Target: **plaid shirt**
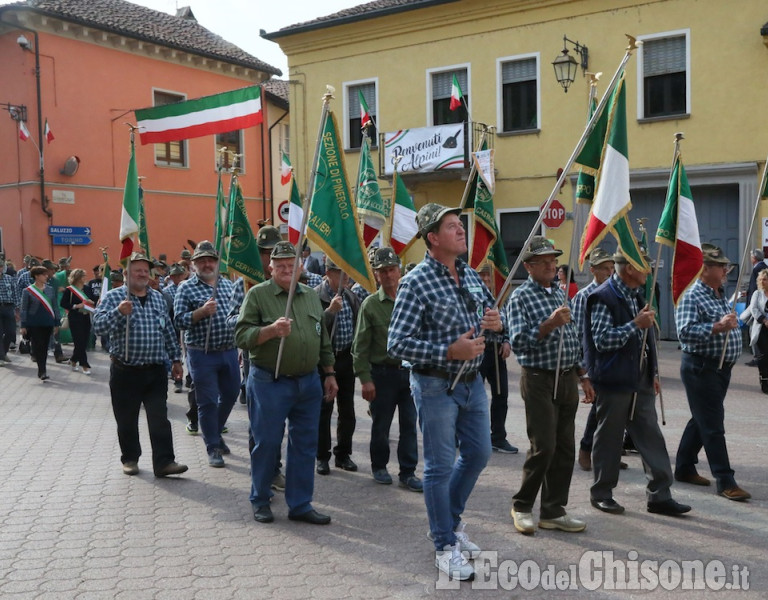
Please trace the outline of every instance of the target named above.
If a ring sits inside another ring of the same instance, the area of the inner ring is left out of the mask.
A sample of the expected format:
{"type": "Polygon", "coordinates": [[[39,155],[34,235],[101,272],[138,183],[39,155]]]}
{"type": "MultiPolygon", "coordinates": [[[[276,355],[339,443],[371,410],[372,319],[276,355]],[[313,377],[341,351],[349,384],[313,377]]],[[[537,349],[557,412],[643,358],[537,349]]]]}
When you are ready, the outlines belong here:
{"type": "MultiPolygon", "coordinates": [[[[719,299],[715,294],[715,290],[698,279],[682,296],[676,308],[675,317],[678,335],[683,351],[719,361],[727,334],[723,333],[712,335],[712,330],[715,323],[732,311],[726,299],[723,288],[719,289],[720,295],[719,299]]],[[[725,358],[725,363],[732,363],[736,361],[741,353],[742,337],[739,330],[732,330],[728,338],[728,343],[725,358]]]]}
{"type": "MultiPolygon", "coordinates": [[[[638,336],[638,341],[642,341],[643,331],[632,321],[614,327],[613,318],[607,306],[601,302],[597,302],[593,305],[591,314],[592,324],[591,330],[596,349],[600,352],[611,352],[624,347],[632,335],[638,336]]],[[[632,290],[621,280],[617,274],[613,274],[610,279],[610,286],[623,297],[627,303],[633,316],[638,314],[641,303],[638,296],[641,292],[640,288],[632,290]]]]}
{"type": "MultiPolygon", "coordinates": [[[[403,278],[399,285],[388,335],[387,349],[390,356],[411,363],[413,368],[439,368],[456,375],[464,362],[460,360],[446,360],[448,347],[471,328],[475,327],[475,335],[479,334],[481,320],[486,308],[492,308],[494,299],[476,272],[460,259],[456,259],[456,268],[459,276],[460,286],[456,283],[448,268],[427,253],[424,260],[403,278]]],[[[483,354],[468,362],[466,373],[477,370],[482,362],[483,354]]],[[[485,340],[498,339],[492,332],[485,340]]]]}
{"type": "Polygon", "coordinates": [[[232,327],[233,331],[243,303],[245,298],[244,280],[240,276],[234,283],[228,311],[226,319],[227,325],[232,327]]]}
{"type": "Polygon", "coordinates": [[[564,292],[555,285],[551,286],[551,293],[530,277],[513,292],[506,306],[506,312],[509,325],[510,344],[521,366],[550,370],[556,370],[559,341],[561,335],[565,334],[560,365],[561,370],[580,366],[581,345],[574,321],[551,331],[544,339],[538,340],[539,327],[554,311],[562,306],[565,299],[564,292]]]}
{"type": "Polygon", "coordinates": [[[305,275],[307,279],[305,285],[312,288],[316,288],[323,283],[323,277],[315,273],[307,271],[304,271],[304,275],[305,275]]]}
{"type": "Polygon", "coordinates": [[[357,297],[360,301],[361,304],[370,294],[363,286],[356,282],[352,287],[351,290],[357,297]]]}
{"type": "Polygon", "coordinates": [[[130,365],[163,364],[168,360],[177,361],[181,359],[181,352],[175,330],[169,314],[167,302],[159,291],[147,287],[147,300],[143,306],[137,296],[131,295],[133,310],[130,317],[129,334],[129,352],[127,361],[125,355],[125,339],[126,317],[118,312],[117,307],[126,297],[126,287],[121,287],[104,293],[93,317],[93,328],[95,335],[110,335],[110,354],[117,359],[130,365]]]}
{"type": "Polygon", "coordinates": [[[594,278],[589,284],[579,291],[571,301],[572,309],[572,319],[577,329],[579,336],[579,340],[583,339],[586,303],[587,298],[598,286],[598,284],[594,278]]]}
{"type": "MultiPolygon", "coordinates": [[[[351,347],[354,335],[354,321],[352,308],[348,299],[342,295],[342,309],[335,315],[335,328],[333,329],[332,348],[335,353],[351,347]]],[[[332,298],[336,295],[331,289],[328,281],[323,281],[321,285],[315,290],[320,294],[321,298],[325,295],[332,298]]],[[[332,329],[329,326],[329,335],[332,329]]]]}
{"type": "Polygon", "coordinates": [[[214,319],[211,326],[208,348],[214,350],[222,350],[234,347],[234,327],[226,321],[233,289],[233,285],[231,281],[223,277],[219,277],[216,301],[217,307],[216,312],[210,317],[206,317],[192,324],[192,312],[201,307],[213,296],[213,287],[204,282],[194,274],[178,286],[174,300],[174,320],[177,328],[186,330],[184,340],[187,346],[193,348],[205,348],[209,320],[214,319]]]}
{"type": "Polygon", "coordinates": [[[22,294],[23,290],[33,283],[31,275],[28,269],[23,269],[16,274],[16,290],[18,301],[18,306],[20,306],[22,294]]]}
{"type": "Polygon", "coordinates": [[[5,273],[6,274],[0,274],[0,304],[12,304],[16,307],[20,306],[20,299],[17,285],[16,276],[5,273]]]}

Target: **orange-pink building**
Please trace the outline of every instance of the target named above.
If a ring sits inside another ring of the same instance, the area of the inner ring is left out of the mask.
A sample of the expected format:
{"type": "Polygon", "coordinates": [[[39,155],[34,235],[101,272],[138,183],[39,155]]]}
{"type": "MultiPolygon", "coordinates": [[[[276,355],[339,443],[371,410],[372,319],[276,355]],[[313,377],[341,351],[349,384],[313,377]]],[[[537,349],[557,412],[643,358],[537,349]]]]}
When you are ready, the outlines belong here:
{"type": "MultiPolygon", "coordinates": [[[[18,265],[24,254],[54,258],[73,255],[73,266],[90,267],[101,259],[100,246],[108,246],[113,263],[119,251],[119,222],[130,149],[128,123],[136,123],[133,109],[200,97],[264,82],[280,72],[198,25],[189,9],[181,9],[175,17],[120,0],[36,0],[0,7],[0,163],[0,230],[6,255],[18,265]],[[54,139],[48,143],[42,133],[47,119],[54,139]],[[20,140],[19,131],[22,122],[31,135],[27,141],[20,140]],[[43,148],[43,173],[36,144],[43,148]]],[[[136,135],[136,160],[143,187],[151,253],[177,260],[187,241],[213,238],[217,148],[226,145],[242,155],[241,181],[251,222],[274,218],[273,180],[276,169],[271,156],[278,156],[287,123],[287,101],[273,91],[263,94],[264,124],[245,130],[165,144],[141,145],[136,135]]]]}

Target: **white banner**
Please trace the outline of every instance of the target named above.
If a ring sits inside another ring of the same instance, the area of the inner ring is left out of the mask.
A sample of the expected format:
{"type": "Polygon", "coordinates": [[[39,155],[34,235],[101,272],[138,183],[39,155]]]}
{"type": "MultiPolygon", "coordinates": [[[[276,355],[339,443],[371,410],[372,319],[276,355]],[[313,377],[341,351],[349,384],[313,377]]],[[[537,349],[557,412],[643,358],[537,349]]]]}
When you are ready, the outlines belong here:
{"type": "Polygon", "coordinates": [[[394,171],[394,156],[402,157],[398,166],[398,173],[422,173],[453,169],[465,169],[465,146],[464,123],[387,132],[384,137],[384,166],[386,175],[391,175],[394,171]]]}
{"type": "Polygon", "coordinates": [[[495,190],[494,149],[482,150],[477,152],[473,152],[472,154],[477,172],[485,184],[487,189],[493,194],[495,190]]]}

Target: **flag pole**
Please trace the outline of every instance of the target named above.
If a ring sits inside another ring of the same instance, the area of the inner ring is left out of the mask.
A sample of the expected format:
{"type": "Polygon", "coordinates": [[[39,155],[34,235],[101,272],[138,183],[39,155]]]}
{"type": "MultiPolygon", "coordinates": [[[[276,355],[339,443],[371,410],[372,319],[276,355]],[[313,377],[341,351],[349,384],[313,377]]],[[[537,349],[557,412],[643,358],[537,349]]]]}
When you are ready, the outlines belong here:
{"type": "MultiPolygon", "coordinates": [[[[303,204],[302,222],[299,231],[299,238],[297,242],[297,249],[293,272],[288,294],[284,318],[289,318],[292,304],[300,273],[300,249],[305,236],[304,231],[308,222],[309,210],[311,206],[311,199],[314,194],[315,181],[317,176],[320,148],[322,141],[322,136],[329,109],[329,104],[336,90],[329,84],[323,97],[323,103],[311,173],[310,172],[309,186],[303,204]]],[[[279,378],[279,371],[286,338],[281,336],[275,368],[275,379],[279,378]]]]}
{"type": "MultiPolygon", "coordinates": [[[[230,207],[228,204],[225,213],[225,217],[222,223],[219,238],[217,241],[218,260],[216,266],[216,279],[214,284],[211,300],[216,301],[220,276],[220,263],[224,248],[224,240],[228,233],[230,207]]],[[[237,161],[242,155],[229,152],[231,156],[232,161],[230,185],[230,197],[234,186],[238,185],[237,170],[237,161]]],[[[208,353],[212,324],[214,315],[211,315],[208,319],[204,349],[204,353],[208,353]]],[[[222,147],[219,151],[220,153],[226,150],[226,147],[222,147]]],[[[221,162],[218,169],[221,173],[221,162]]]]}
{"type": "MultiPolygon", "coordinates": [[[[568,295],[573,269],[573,260],[578,251],[579,232],[577,231],[575,215],[577,203],[574,198],[574,226],[572,234],[568,263],[566,271],[566,287],[563,300],[562,307],[567,307],[569,298],[568,295]]],[[[559,385],[559,379],[564,341],[563,331],[559,333],[557,359],[553,392],[553,400],[557,398],[557,392],[559,385]]],[[[590,79],[588,101],[588,112],[597,93],[597,83],[599,76],[591,75],[590,79]]]]}
{"type": "MultiPolygon", "coordinates": [[[[766,184],[766,179],[768,176],[768,157],[763,171],[752,217],[749,230],[746,238],[744,250],[739,268],[738,277],[736,281],[736,288],[732,310],[732,314],[736,314],[736,300],[741,280],[744,275],[744,270],[752,243],[753,230],[760,204],[766,184]]],[[[729,337],[731,330],[727,330],[718,368],[720,371],[723,366],[729,337]]],[[[748,305],[751,299],[746,299],[748,305]]]]}
{"type": "MultiPolygon", "coordinates": [[[[583,133],[556,182],[554,187],[547,200],[541,208],[539,216],[536,221],[522,247],[525,248],[529,246],[552,202],[559,193],[560,188],[573,165],[576,158],[583,148],[587,139],[592,132],[619,79],[621,73],[631,56],[633,51],[643,43],[638,41],[632,36],[625,34],[629,39],[629,44],[625,50],[625,54],[611,80],[592,117],[587,124],[583,133]]],[[[516,272],[520,265],[523,252],[516,259],[500,291],[493,308],[496,309],[503,304],[511,290],[512,281],[516,272]]],[[[465,361],[451,385],[450,390],[455,388],[469,361],[465,361]]]]}
{"type": "MultiPolygon", "coordinates": [[[[125,341],[124,359],[127,364],[128,361],[130,328],[130,318],[131,314],[126,314],[125,341]]],[[[131,262],[129,255],[125,267],[125,274],[126,300],[130,302],[130,269],[131,262]]],[[[130,141],[132,155],[134,151],[135,139],[135,131],[140,128],[129,123],[124,123],[130,128],[130,141]]],[[[138,231],[136,235],[138,236],[138,231]]]]}
{"type": "MultiPolygon", "coordinates": [[[[670,175],[667,190],[671,184],[675,165],[679,158],[680,150],[680,143],[685,138],[682,132],[675,133],[674,148],[672,166],[670,170],[670,175]]],[[[657,242],[657,253],[655,261],[652,268],[652,281],[650,289],[650,294],[654,294],[657,282],[658,270],[662,249],[661,244],[657,242]]],[[[650,329],[656,326],[653,324],[651,328],[644,329],[640,348],[641,348],[639,365],[639,369],[641,373],[645,365],[645,354],[644,350],[646,346],[650,329]]],[[[634,419],[637,397],[637,392],[634,392],[630,412],[630,420],[634,419]]],[[[663,404],[663,397],[660,405],[662,416],[662,423],[666,425],[663,404]]],[[[646,306],[653,306],[651,298],[646,298],[646,306]]],[[[658,372],[658,354],[654,367],[658,372]]],[[[657,344],[654,337],[653,344],[657,344]]]]}
{"type": "MultiPolygon", "coordinates": [[[[465,208],[469,193],[476,171],[476,165],[474,160],[471,160],[470,170],[466,185],[459,205],[462,210],[465,208]]],[[[482,131],[477,147],[476,152],[480,152],[485,141],[488,129],[484,124],[482,131]]]]}

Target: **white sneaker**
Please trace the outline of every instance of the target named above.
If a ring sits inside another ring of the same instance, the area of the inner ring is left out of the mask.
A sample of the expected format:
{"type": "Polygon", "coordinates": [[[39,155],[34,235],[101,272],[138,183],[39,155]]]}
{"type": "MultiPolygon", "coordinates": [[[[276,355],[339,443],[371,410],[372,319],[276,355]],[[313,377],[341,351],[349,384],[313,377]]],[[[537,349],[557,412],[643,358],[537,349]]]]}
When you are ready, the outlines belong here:
{"type": "Polygon", "coordinates": [[[442,551],[436,551],[436,556],[435,563],[436,567],[446,574],[452,579],[456,579],[462,581],[474,579],[474,570],[460,550],[460,544],[458,541],[454,546],[446,545],[442,551]]]}
{"type": "Polygon", "coordinates": [[[91,374],[91,370],[88,368],[82,368],[82,371],[84,375],[90,376],[91,374]]]}
{"type": "Polygon", "coordinates": [[[513,509],[511,511],[515,528],[521,533],[528,535],[534,534],[535,530],[532,513],[528,512],[518,512],[513,509]]]}
{"type": "MultiPolygon", "coordinates": [[[[475,544],[470,541],[464,530],[466,524],[461,521],[454,531],[457,539],[461,546],[461,551],[464,556],[469,559],[475,559],[480,555],[481,549],[475,544]]],[[[434,539],[431,531],[428,531],[426,536],[430,541],[434,541],[434,539]]]]}
{"type": "Polygon", "coordinates": [[[539,527],[543,529],[555,529],[567,532],[580,532],[586,530],[586,523],[578,519],[572,517],[566,514],[554,519],[540,519],[539,523],[539,527]]]}

